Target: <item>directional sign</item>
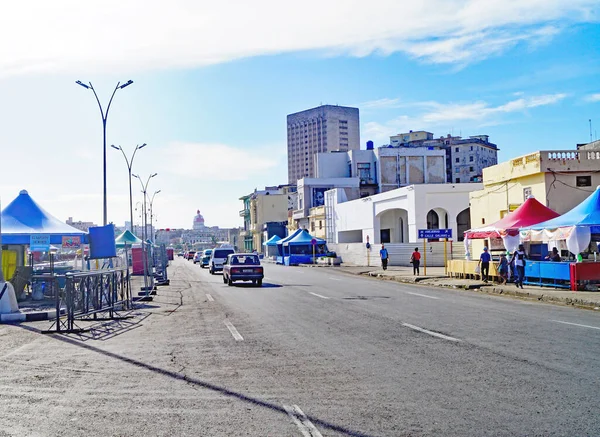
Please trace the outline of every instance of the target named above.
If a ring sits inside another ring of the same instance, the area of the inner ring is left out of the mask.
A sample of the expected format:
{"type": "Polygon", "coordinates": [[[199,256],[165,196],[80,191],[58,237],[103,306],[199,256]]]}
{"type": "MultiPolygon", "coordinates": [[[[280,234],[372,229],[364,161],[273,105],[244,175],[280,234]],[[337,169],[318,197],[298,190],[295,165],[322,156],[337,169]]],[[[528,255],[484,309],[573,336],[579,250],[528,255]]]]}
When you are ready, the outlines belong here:
{"type": "Polygon", "coordinates": [[[50,248],[50,235],[44,234],[31,234],[30,237],[30,252],[48,252],[50,248]]]}
{"type": "Polygon", "coordinates": [[[418,229],[418,239],[437,239],[452,238],[452,229],[418,229]]]}

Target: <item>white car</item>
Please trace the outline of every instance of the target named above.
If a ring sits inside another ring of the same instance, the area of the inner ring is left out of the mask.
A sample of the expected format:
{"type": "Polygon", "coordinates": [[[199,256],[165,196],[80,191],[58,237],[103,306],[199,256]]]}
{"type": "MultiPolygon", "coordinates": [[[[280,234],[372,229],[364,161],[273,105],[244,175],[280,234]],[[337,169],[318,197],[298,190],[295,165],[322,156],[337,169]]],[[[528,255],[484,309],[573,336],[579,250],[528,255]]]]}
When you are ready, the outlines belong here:
{"type": "Polygon", "coordinates": [[[215,272],[223,270],[223,264],[229,255],[235,253],[234,248],[217,248],[213,249],[209,263],[209,274],[215,274],[215,272]]]}
{"type": "Polygon", "coordinates": [[[198,251],[194,254],[193,259],[193,263],[196,264],[201,260],[203,252],[202,251],[198,251]]]}

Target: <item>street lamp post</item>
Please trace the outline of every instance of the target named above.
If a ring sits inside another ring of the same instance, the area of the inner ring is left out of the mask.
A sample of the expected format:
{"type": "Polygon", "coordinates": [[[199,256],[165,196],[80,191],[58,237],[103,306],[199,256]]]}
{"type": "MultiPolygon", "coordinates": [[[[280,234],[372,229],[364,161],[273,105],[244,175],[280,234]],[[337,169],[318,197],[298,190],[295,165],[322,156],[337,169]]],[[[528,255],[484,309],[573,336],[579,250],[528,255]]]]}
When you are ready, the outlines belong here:
{"type": "Polygon", "coordinates": [[[132,79],[123,84],[118,82],[111,96],[105,113],[96,92],[91,82],[87,85],[80,81],[76,81],[77,84],[87,89],[91,89],[93,92],[98,104],[101,114],[103,126],[103,225],[107,225],[107,191],[106,168],[106,129],[107,119],[111,103],[117,90],[122,89],[132,84],[132,79]]]}
{"type": "Polygon", "coordinates": [[[158,174],[153,172],[147,179],[145,185],[142,181],[141,176],[133,174],[132,176],[139,180],[142,188],[142,192],[144,197],[143,203],[144,217],[143,222],[142,245],[143,251],[144,273],[144,287],[145,291],[149,291],[148,280],[148,259],[146,247],[147,247],[147,237],[146,239],[147,229],[146,201],[147,195],[147,189],[150,179],[156,176],[158,174]]]}
{"type": "Polygon", "coordinates": [[[111,147],[117,150],[121,151],[125,159],[127,165],[129,178],[129,197],[130,219],[130,232],[134,233],[133,232],[133,216],[132,193],[132,166],[135,155],[137,150],[141,149],[147,145],[146,142],[140,146],[137,144],[129,161],[124,151],[120,145],[119,146],[111,145],[111,147]]]}
{"type": "Polygon", "coordinates": [[[151,224],[150,230],[152,233],[151,241],[154,243],[154,232],[152,232],[153,226],[153,203],[155,195],[161,192],[161,190],[158,190],[154,192],[149,202],[150,206],[150,226],[151,224]]]}

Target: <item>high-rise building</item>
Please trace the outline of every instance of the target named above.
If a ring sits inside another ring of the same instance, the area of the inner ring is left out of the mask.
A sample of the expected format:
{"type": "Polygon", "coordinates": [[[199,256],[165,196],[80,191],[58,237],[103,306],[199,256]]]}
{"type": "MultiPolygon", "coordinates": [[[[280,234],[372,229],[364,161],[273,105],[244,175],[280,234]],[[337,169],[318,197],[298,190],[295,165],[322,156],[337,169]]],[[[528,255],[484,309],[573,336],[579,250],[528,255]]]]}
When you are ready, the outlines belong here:
{"type": "Polygon", "coordinates": [[[338,151],[358,150],[360,147],[359,112],[358,108],[329,105],[323,105],[315,108],[288,115],[287,120],[287,131],[288,139],[287,143],[288,161],[288,183],[296,184],[297,180],[307,177],[311,178],[315,176],[314,154],[318,153],[338,151]]]}

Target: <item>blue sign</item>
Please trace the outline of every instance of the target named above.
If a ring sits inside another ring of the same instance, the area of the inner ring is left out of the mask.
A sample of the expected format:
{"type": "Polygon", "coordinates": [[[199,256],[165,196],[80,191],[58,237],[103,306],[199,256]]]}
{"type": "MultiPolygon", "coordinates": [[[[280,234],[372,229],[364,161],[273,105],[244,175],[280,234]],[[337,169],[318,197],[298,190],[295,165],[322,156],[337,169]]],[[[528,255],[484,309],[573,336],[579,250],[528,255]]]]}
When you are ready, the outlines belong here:
{"type": "Polygon", "coordinates": [[[437,239],[452,238],[452,229],[418,229],[418,239],[437,239]]]}
{"type": "Polygon", "coordinates": [[[49,252],[50,248],[50,235],[42,234],[31,234],[30,237],[30,251],[35,252],[49,252]]]}

